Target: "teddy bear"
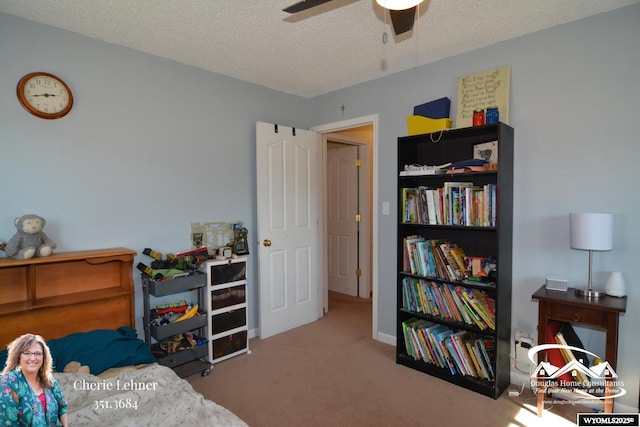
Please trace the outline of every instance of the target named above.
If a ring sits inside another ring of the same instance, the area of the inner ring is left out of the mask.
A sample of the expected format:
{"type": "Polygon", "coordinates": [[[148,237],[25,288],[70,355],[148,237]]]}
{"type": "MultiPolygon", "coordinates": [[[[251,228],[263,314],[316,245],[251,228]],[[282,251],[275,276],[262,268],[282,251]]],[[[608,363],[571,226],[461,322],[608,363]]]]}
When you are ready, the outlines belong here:
{"type": "Polygon", "coordinates": [[[44,257],[51,255],[56,246],[55,242],[51,239],[42,231],[46,223],[45,219],[37,215],[29,214],[15,219],[14,223],[18,231],[8,242],[0,244],[0,249],[4,250],[8,256],[18,259],[29,259],[35,256],[44,257]]]}

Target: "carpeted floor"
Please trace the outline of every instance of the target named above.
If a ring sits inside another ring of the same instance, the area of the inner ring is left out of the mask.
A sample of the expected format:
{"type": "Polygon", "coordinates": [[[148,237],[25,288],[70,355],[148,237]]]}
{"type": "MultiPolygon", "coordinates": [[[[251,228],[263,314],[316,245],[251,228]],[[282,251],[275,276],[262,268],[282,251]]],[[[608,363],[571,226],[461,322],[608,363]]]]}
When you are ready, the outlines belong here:
{"type": "Polygon", "coordinates": [[[395,363],[395,348],[371,339],[371,301],[332,293],[330,297],[330,311],[323,319],[265,340],[253,339],[249,343],[251,352],[216,364],[208,377],[196,375],[188,378],[193,387],[207,398],[231,410],[253,427],[268,426],[433,426],[447,425],[480,427],[519,426],[576,426],[576,413],[585,412],[584,408],[562,405],[546,408],[543,418],[535,417],[535,397],[527,390],[519,397],[511,397],[506,391],[497,401],[395,363]]]}

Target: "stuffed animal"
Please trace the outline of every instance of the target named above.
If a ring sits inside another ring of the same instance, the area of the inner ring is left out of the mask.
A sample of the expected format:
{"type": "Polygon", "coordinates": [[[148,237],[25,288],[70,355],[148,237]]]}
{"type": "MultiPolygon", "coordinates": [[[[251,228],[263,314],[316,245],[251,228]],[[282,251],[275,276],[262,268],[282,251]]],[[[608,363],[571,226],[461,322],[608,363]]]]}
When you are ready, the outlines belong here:
{"type": "Polygon", "coordinates": [[[42,231],[46,223],[45,219],[37,215],[28,214],[15,219],[14,223],[18,231],[7,243],[2,245],[7,255],[17,259],[29,259],[35,256],[44,257],[51,255],[56,246],[55,242],[52,240],[42,231]]]}

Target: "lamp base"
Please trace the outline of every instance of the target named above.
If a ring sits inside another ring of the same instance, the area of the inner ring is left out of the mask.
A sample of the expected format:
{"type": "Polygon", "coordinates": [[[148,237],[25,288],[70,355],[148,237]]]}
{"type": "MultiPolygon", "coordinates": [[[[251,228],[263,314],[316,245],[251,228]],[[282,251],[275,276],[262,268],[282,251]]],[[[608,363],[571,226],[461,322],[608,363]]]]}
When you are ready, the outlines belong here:
{"type": "Polygon", "coordinates": [[[597,298],[604,297],[606,294],[605,290],[603,289],[584,287],[576,287],[575,290],[576,295],[581,296],[585,298],[597,298]]]}

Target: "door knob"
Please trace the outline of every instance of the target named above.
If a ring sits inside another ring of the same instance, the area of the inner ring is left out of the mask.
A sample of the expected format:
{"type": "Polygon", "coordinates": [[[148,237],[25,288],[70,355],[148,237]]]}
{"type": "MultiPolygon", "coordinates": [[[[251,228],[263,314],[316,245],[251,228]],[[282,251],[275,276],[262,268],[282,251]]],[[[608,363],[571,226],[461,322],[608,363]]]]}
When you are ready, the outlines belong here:
{"type": "Polygon", "coordinates": [[[271,241],[267,239],[263,240],[263,245],[266,247],[270,247],[271,245],[271,241]]]}

